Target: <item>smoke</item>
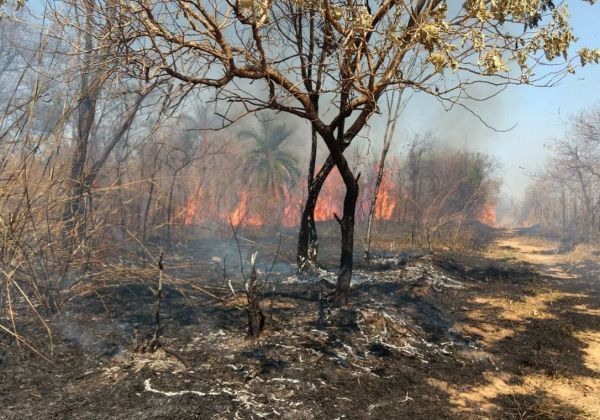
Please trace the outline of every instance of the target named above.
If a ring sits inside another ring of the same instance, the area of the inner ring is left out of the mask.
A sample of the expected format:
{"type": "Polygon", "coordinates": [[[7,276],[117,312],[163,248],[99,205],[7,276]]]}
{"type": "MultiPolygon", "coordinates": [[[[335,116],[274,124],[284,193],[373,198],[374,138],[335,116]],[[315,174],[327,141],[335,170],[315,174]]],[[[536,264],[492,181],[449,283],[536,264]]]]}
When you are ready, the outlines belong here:
{"type": "Polygon", "coordinates": [[[130,343],[131,337],[131,328],[125,324],[100,317],[88,320],[78,320],[76,314],[66,310],[61,316],[58,325],[64,340],[80,348],[87,353],[111,356],[116,354],[130,343]]]}

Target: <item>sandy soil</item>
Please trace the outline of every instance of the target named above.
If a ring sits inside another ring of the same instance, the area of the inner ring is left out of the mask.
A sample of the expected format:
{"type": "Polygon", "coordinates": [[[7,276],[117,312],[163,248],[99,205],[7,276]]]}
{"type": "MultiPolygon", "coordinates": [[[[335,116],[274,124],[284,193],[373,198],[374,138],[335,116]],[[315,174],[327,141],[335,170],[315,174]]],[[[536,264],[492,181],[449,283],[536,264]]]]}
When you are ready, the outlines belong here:
{"type": "Polygon", "coordinates": [[[535,344],[534,352],[530,356],[535,367],[543,365],[543,369],[524,370],[509,376],[505,372],[487,373],[485,382],[467,390],[453,390],[455,402],[466,407],[471,403],[488,405],[491,400],[502,398],[513,398],[519,418],[600,418],[600,331],[599,324],[600,282],[597,276],[598,258],[591,255],[591,260],[585,260],[561,251],[559,242],[525,236],[517,229],[504,233],[503,237],[495,241],[488,253],[490,257],[502,255],[502,251],[509,251],[510,258],[530,264],[540,275],[545,285],[525,296],[479,297],[475,301],[496,310],[492,318],[489,310],[472,313],[470,317],[488,323],[494,328],[499,324],[512,325],[484,338],[485,342],[491,344],[499,340],[515,339],[530,324],[540,328],[540,341],[535,344]],[[545,401],[539,406],[527,407],[526,396],[540,394],[553,402],[546,407],[545,401]],[[560,407],[576,407],[579,413],[564,411],[560,407]]]}

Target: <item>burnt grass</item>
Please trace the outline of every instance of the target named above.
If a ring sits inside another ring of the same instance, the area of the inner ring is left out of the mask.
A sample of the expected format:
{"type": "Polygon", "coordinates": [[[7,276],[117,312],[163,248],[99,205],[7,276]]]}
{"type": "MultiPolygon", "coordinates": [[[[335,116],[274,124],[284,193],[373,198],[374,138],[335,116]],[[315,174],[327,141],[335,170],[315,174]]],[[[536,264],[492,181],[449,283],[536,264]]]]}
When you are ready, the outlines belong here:
{"type": "MultiPolygon", "coordinates": [[[[170,352],[145,353],[133,350],[153,333],[155,298],[152,288],[156,287],[152,270],[136,278],[135,266],[118,271],[97,284],[81,286],[60,313],[46,316],[53,333],[52,356],[45,331],[32,317],[20,316],[18,328],[51,362],[46,361],[2,334],[0,338],[0,419],[87,419],[286,418],[290,419],[381,418],[579,418],[586,414],[578,408],[559,401],[541,391],[492,397],[492,407],[475,404],[458,405],[451,390],[467,390],[484,383],[488,374],[508,373],[516,385],[527,374],[598,377],[584,363],[584,345],[576,336],[577,331],[600,329],[599,318],[570,310],[572,306],[583,303],[598,309],[598,296],[562,297],[552,304],[549,319],[526,318],[518,323],[502,318],[499,308],[482,303],[481,297],[523,299],[548,289],[548,281],[530,266],[512,261],[489,259],[481,255],[417,250],[376,256],[370,264],[358,263],[349,306],[338,310],[329,304],[332,269],[298,279],[287,262],[293,257],[282,252],[263,289],[262,306],[267,318],[267,330],[257,339],[247,338],[242,283],[235,254],[228,255],[223,279],[223,260],[216,259],[227,245],[201,241],[174,248],[165,261],[167,278],[163,292],[161,342],[170,352]],[[489,342],[495,328],[514,330],[513,335],[489,342]],[[475,312],[484,313],[483,319],[469,316],[475,312]],[[239,294],[232,296],[227,280],[239,294]]],[[[270,256],[262,261],[261,277],[264,281],[271,267],[270,256]]],[[[251,246],[244,245],[243,264],[251,246]]]]}

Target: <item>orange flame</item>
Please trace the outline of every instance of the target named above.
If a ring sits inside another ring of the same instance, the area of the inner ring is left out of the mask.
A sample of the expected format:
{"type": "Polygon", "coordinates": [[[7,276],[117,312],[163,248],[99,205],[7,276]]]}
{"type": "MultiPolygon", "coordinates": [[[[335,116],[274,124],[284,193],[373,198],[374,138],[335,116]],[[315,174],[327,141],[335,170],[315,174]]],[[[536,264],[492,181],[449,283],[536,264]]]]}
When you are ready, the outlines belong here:
{"type": "Polygon", "coordinates": [[[303,203],[301,199],[293,199],[292,194],[288,191],[285,195],[284,206],[281,212],[281,225],[288,227],[293,227],[299,224],[303,203]]]}
{"type": "Polygon", "coordinates": [[[484,223],[490,225],[495,225],[496,221],[495,209],[493,204],[489,203],[486,203],[483,208],[479,217],[479,220],[484,223]]]}
{"type": "MultiPolygon", "coordinates": [[[[199,188],[194,196],[190,198],[182,210],[183,222],[188,225],[199,224],[204,221],[211,220],[229,224],[230,218],[233,225],[254,226],[273,225],[279,222],[282,226],[291,227],[299,225],[304,204],[303,198],[305,185],[304,180],[298,180],[295,188],[285,192],[281,199],[270,198],[266,199],[257,194],[252,195],[251,191],[241,191],[233,209],[229,211],[218,208],[215,199],[210,197],[205,190],[199,188]]],[[[341,216],[345,190],[341,176],[336,168],[324,184],[315,209],[315,221],[329,221],[334,219],[334,214],[341,216]]],[[[393,220],[400,200],[396,182],[391,170],[386,170],[380,188],[375,213],[375,220],[393,220]]],[[[360,189],[359,201],[357,205],[357,218],[366,219],[370,206],[372,189],[368,188],[369,182],[365,180],[360,189]]]]}
{"type": "Polygon", "coordinates": [[[334,213],[340,215],[341,215],[340,203],[343,203],[343,184],[343,180],[336,168],[325,181],[318,199],[314,214],[315,221],[326,221],[334,219],[334,213]]]}
{"type": "Polygon", "coordinates": [[[243,191],[240,196],[237,206],[231,215],[230,214],[231,223],[235,226],[242,224],[246,226],[261,226],[265,224],[264,219],[254,212],[252,212],[248,204],[250,200],[249,192],[243,191]]]}
{"type": "Polygon", "coordinates": [[[379,190],[378,197],[375,209],[375,218],[378,220],[392,220],[398,201],[398,197],[394,194],[396,191],[396,184],[392,181],[393,178],[387,170],[384,174],[379,190]]]}
{"type": "Polygon", "coordinates": [[[197,218],[198,198],[199,197],[194,197],[188,201],[188,203],[184,210],[184,224],[186,225],[192,225],[197,218]]]}

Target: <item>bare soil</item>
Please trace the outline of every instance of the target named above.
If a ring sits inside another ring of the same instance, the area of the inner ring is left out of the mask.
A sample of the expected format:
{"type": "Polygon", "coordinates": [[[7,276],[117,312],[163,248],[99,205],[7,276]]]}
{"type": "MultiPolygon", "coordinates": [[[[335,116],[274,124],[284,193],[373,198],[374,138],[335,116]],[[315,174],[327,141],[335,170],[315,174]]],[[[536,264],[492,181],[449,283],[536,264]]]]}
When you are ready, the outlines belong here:
{"type": "MultiPolygon", "coordinates": [[[[476,254],[414,250],[377,256],[371,264],[356,267],[350,306],[341,309],[331,308],[326,300],[335,260],[326,260],[325,268],[313,277],[296,278],[283,250],[270,275],[262,304],[267,317],[267,331],[258,339],[245,338],[244,295],[231,295],[228,280],[236,291],[243,286],[229,255],[223,276],[223,244],[204,241],[170,252],[165,263],[167,278],[162,304],[162,341],[164,348],[152,353],[135,351],[134,335],[139,344],[153,332],[155,274],[152,270],[123,266],[93,285],[82,285],[62,312],[46,318],[53,331],[52,357],[44,329],[31,319],[21,317],[19,328],[52,362],[48,362],[0,335],[0,419],[90,419],[285,418],[289,419],[470,418],[561,419],[600,418],[600,292],[597,255],[578,256],[551,241],[524,236],[523,230],[499,231],[495,240],[476,254]]],[[[271,266],[265,257],[261,276],[265,279],[271,266]]],[[[243,264],[250,249],[246,246],[242,256],[243,264]]]]}

